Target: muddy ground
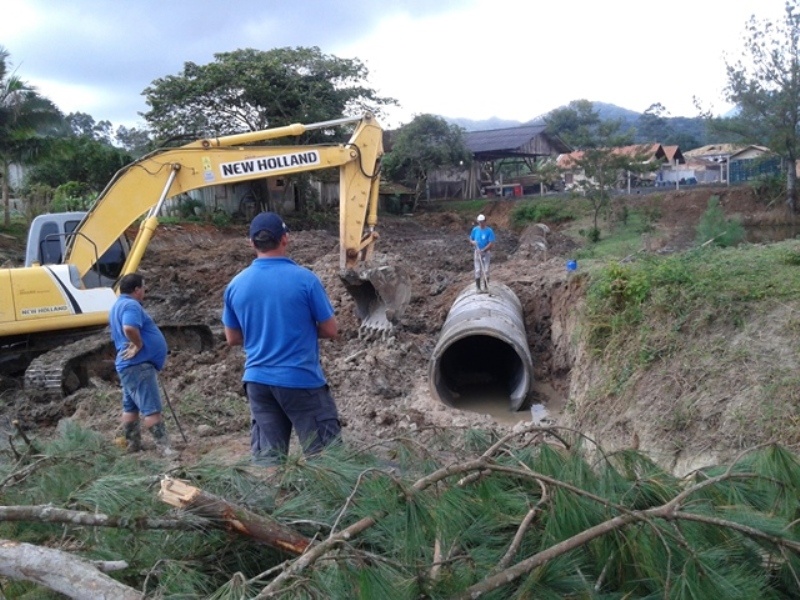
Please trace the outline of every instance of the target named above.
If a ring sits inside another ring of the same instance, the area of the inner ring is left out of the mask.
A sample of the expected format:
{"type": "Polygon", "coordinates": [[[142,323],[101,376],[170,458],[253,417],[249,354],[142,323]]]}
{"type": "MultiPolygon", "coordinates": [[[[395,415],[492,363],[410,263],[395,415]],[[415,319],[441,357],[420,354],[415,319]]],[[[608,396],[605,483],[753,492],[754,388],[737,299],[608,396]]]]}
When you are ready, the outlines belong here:
{"type": "MultiPolygon", "coordinates": [[[[340,341],[321,341],[323,365],[341,414],[345,442],[360,447],[386,447],[397,437],[428,445],[438,443],[441,432],[456,428],[495,428],[503,432],[530,422],[530,410],[514,415],[488,409],[494,416],[448,408],[431,395],[428,385],[428,362],[454,298],[467,286],[473,285],[472,254],[467,239],[472,220],[439,206],[434,209],[426,207],[413,216],[384,216],[379,225],[381,237],[376,248],[383,259],[404,266],[412,277],[412,301],[394,333],[386,339],[361,338],[351,299],[338,277],[338,242],[336,230],[294,230],[290,235],[290,257],[319,274],[334,304],[342,333],[340,341]]],[[[210,453],[229,459],[247,458],[249,450],[249,417],[240,382],[243,360],[242,350],[228,348],[222,339],[220,317],[223,287],[254,258],[245,238],[246,223],[222,229],[201,225],[160,226],[140,266],[148,282],[147,310],[161,323],[208,323],[218,334],[212,351],[198,353],[174,347],[162,381],[189,443],[184,443],[171,417],[168,423],[185,462],[210,453]]],[[[564,226],[551,225],[543,241],[541,228],[514,229],[508,220],[514,201],[493,201],[484,210],[498,238],[492,264],[492,280],[507,284],[522,302],[536,380],[530,401],[547,407],[555,421],[572,394],[583,393],[573,383],[585,365],[573,342],[583,295],[584,280],[564,267],[583,240],[563,233],[564,226]]],[[[712,193],[720,194],[726,212],[768,221],[777,210],[758,203],[750,189],[698,189],[629,198],[630,203],[659,207],[655,231],[643,237],[641,251],[670,252],[687,248],[694,240],[694,228],[712,193]]],[[[91,386],[56,404],[41,405],[26,397],[23,390],[10,388],[1,395],[6,422],[15,417],[28,429],[42,432],[67,416],[113,440],[118,435],[119,391],[114,379],[92,378],[91,386]]],[[[13,261],[13,251],[5,239],[5,257],[13,261]]]]}

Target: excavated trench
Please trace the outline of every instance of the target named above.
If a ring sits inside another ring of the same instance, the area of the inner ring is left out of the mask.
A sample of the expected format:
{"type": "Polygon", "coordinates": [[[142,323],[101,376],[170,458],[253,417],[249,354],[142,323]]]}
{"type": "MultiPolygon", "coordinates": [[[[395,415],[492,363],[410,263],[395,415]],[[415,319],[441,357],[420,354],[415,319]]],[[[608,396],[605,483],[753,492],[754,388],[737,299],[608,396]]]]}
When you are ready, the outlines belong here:
{"type": "Polygon", "coordinates": [[[526,403],[532,380],[532,362],[527,342],[521,302],[507,285],[492,282],[488,291],[479,291],[470,286],[461,291],[450,310],[429,363],[429,382],[432,395],[450,407],[461,408],[459,400],[465,395],[485,394],[495,399],[498,393],[506,398],[509,411],[519,411],[526,403]]]}
{"type": "MultiPolygon", "coordinates": [[[[300,265],[307,265],[320,275],[338,313],[343,340],[321,343],[324,368],[345,421],[348,440],[366,443],[388,439],[409,427],[445,427],[452,423],[482,425],[487,414],[497,423],[507,425],[531,420],[530,403],[545,405],[549,413],[557,413],[568,393],[572,359],[567,332],[576,307],[572,292],[577,287],[567,280],[563,259],[542,260],[521,253],[519,240],[503,231],[491,281],[508,287],[521,305],[522,321],[512,338],[505,323],[488,332],[475,330],[461,339],[451,338],[440,362],[442,399],[416,393],[429,388],[429,363],[447,313],[460,290],[470,281],[471,255],[464,250],[461,228],[451,234],[449,222],[443,216],[444,228],[423,231],[416,223],[394,222],[395,230],[386,233],[385,245],[414,245],[420,264],[412,265],[413,287],[412,304],[393,343],[368,342],[357,338],[358,320],[352,313],[352,301],[338,275],[335,237],[322,230],[295,232],[292,256],[300,265]],[[437,410],[430,403],[454,406],[458,410],[437,410]]],[[[151,244],[143,270],[153,286],[145,305],[158,322],[218,324],[223,287],[253,259],[240,234],[201,229],[165,228],[151,244]]],[[[243,356],[217,339],[210,350],[181,351],[190,340],[171,341],[172,353],[163,377],[178,412],[190,428],[212,420],[216,431],[241,432],[247,426],[246,405],[240,399],[243,356]],[[199,412],[182,407],[183,402],[194,402],[200,397],[204,409],[199,412]]],[[[7,408],[26,425],[52,423],[73,413],[80,402],[79,414],[100,431],[118,426],[117,386],[102,377],[93,381],[100,390],[93,396],[92,385],[53,408],[47,416],[40,414],[44,407],[11,390],[6,396],[7,408]]],[[[198,444],[192,451],[202,453],[204,445],[198,444]]]]}
{"type": "Polygon", "coordinates": [[[505,424],[534,420],[542,421],[556,419],[565,406],[574,359],[573,349],[570,343],[576,306],[582,296],[580,279],[562,273],[557,265],[541,270],[538,277],[512,282],[511,286],[493,282],[489,293],[478,293],[471,285],[461,291],[449,311],[428,365],[428,383],[432,397],[448,406],[461,410],[490,415],[495,421],[505,424]]]}

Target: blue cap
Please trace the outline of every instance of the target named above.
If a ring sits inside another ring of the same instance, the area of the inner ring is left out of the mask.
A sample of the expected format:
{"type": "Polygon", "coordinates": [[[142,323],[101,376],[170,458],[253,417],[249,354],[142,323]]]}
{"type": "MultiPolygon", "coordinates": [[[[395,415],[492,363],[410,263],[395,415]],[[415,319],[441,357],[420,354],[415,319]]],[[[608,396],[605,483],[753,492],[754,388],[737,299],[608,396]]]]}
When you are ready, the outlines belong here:
{"type": "Polygon", "coordinates": [[[288,232],[288,228],[280,216],[273,212],[262,212],[255,216],[251,222],[249,232],[249,236],[252,240],[259,232],[264,231],[268,232],[276,241],[281,239],[284,234],[288,232]]]}

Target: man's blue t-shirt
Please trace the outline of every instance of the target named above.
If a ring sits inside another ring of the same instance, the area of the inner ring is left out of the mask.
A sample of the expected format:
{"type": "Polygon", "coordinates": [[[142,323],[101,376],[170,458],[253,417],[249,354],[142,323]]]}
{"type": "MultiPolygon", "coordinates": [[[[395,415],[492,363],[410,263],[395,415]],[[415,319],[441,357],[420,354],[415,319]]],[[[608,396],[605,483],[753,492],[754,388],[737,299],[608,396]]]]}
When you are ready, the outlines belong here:
{"type": "Polygon", "coordinates": [[[334,311],[321,282],[315,274],[286,257],[256,258],[250,266],[233,278],[225,290],[222,320],[225,327],[242,331],[246,357],[243,381],[292,388],[316,388],[326,384],[320,361],[317,325],[334,316],[334,311]]]}
{"type": "Polygon", "coordinates": [[[489,227],[482,228],[477,224],[472,230],[470,236],[470,240],[477,242],[478,249],[482,250],[491,242],[495,242],[495,236],[493,230],[489,227]]]}
{"type": "Polygon", "coordinates": [[[121,294],[112,307],[109,316],[109,320],[112,337],[117,353],[115,361],[115,369],[119,372],[127,367],[148,362],[154,365],[157,370],[163,369],[168,351],[166,340],[153,320],[137,300],[126,294],[121,294]],[[128,360],[121,359],[120,353],[128,345],[129,341],[126,337],[123,330],[123,326],[132,326],[139,329],[143,345],[140,351],[132,358],[128,360]]]}

